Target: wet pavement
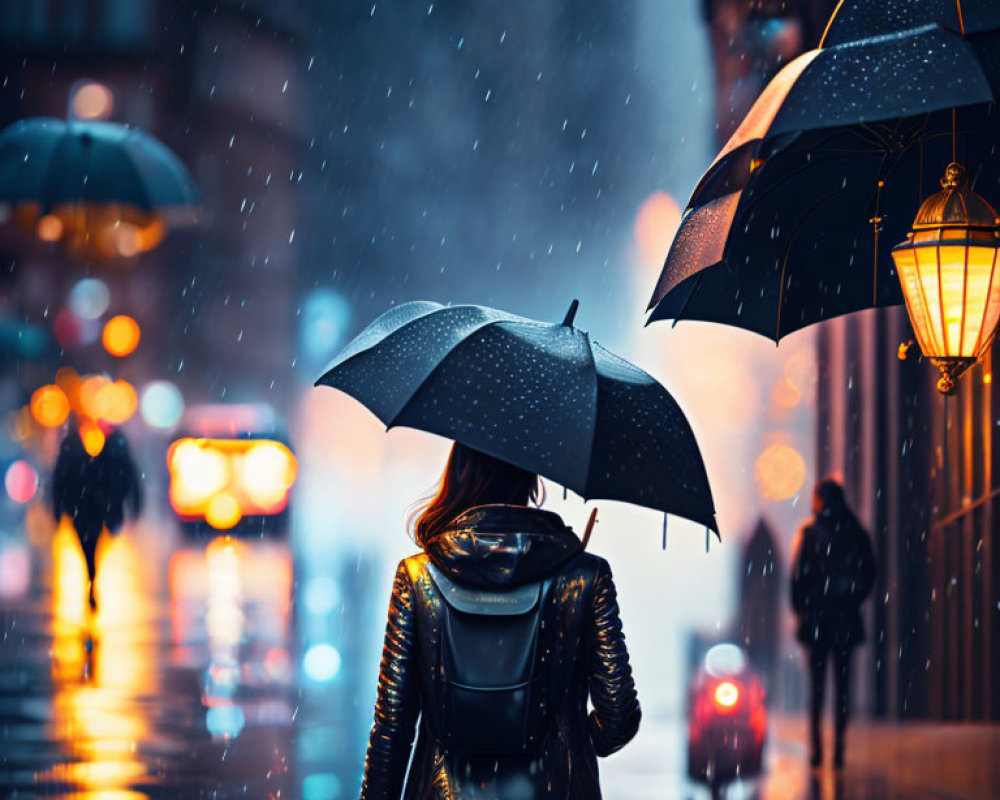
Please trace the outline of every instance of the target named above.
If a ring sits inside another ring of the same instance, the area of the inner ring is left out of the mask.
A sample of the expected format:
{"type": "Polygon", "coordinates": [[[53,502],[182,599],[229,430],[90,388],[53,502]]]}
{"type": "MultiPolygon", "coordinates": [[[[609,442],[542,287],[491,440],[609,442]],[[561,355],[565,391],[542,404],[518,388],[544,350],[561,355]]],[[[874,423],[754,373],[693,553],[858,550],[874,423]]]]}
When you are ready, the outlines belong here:
{"type": "MultiPolygon", "coordinates": [[[[34,587],[20,599],[0,601],[0,797],[126,800],[133,798],[296,798],[332,800],[356,795],[365,731],[370,715],[366,670],[358,670],[357,681],[308,681],[299,657],[308,624],[293,612],[293,559],[283,542],[249,543],[223,539],[189,544],[158,560],[127,534],[105,543],[99,580],[100,611],[92,619],[86,603],[84,565],[72,532],[60,528],[49,542],[50,562],[36,564],[34,587]]],[[[770,800],[975,800],[995,796],[1000,728],[963,726],[882,727],[858,724],[851,745],[848,768],[841,774],[806,769],[805,729],[801,719],[772,719],[765,778],[730,787],[728,798],[770,800]]],[[[708,798],[708,790],[689,782],[685,774],[685,726],[679,721],[648,716],[636,741],[600,766],[606,798],[708,798]]],[[[317,659],[311,669],[333,675],[339,666],[317,659]]],[[[318,605],[333,611],[334,600],[318,605]]]]}
{"type": "Polygon", "coordinates": [[[204,545],[176,553],[170,564],[169,603],[158,591],[154,569],[128,534],[108,542],[98,579],[99,611],[92,618],[85,600],[85,574],[71,533],[60,529],[53,541],[52,579],[17,602],[3,604],[0,619],[0,796],[29,798],[298,797],[303,776],[295,771],[295,717],[300,698],[293,679],[290,620],[291,560],[283,545],[272,545],[255,556],[268,562],[272,573],[264,591],[250,591],[246,583],[249,550],[239,542],[204,545]],[[192,588],[211,585],[210,593],[198,596],[192,588]]]}
{"type": "MultiPolygon", "coordinates": [[[[856,720],[851,732],[845,769],[835,772],[829,764],[815,771],[808,768],[807,727],[803,716],[771,716],[763,775],[758,779],[730,784],[723,796],[728,800],[996,800],[1000,783],[1000,725],[939,724],[930,723],[897,725],[856,720]]],[[[608,798],[709,800],[711,794],[707,787],[690,783],[685,774],[686,728],[676,720],[644,718],[639,737],[625,749],[602,764],[602,782],[608,798]]]]}

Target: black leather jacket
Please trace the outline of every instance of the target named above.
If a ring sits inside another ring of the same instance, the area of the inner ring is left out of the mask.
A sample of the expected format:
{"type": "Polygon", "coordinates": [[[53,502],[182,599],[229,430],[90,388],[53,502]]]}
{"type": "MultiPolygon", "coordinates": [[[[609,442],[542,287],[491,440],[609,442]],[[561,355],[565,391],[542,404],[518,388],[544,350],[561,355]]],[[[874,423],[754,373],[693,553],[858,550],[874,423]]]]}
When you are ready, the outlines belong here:
{"type": "Polygon", "coordinates": [[[425,552],[402,561],[396,573],[390,604],[374,714],[361,793],[362,800],[531,800],[538,798],[600,799],[596,757],[615,753],[637,734],[641,713],[631,674],[610,568],[605,560],[584,552],[576,535],[552,512],[516,506],[481,506],[465,512],[446,530],[425,544],[425,552]],[[543,605],[540,643],[553,677],[550,723],[538,753],[522,756],[462,756],[444,751],[436,741],[433,715],[420,711],[434,708],[440,679],[431,657],[440,635],[441,597],[431,583],[428,561],[455,584],[495,591],[553,578],[550,600],[543,605]],[[416,747],[404,790],[404,779],[417,726],[416,747]],[[593,709],[588,715],[588,696],[593,709]]]}

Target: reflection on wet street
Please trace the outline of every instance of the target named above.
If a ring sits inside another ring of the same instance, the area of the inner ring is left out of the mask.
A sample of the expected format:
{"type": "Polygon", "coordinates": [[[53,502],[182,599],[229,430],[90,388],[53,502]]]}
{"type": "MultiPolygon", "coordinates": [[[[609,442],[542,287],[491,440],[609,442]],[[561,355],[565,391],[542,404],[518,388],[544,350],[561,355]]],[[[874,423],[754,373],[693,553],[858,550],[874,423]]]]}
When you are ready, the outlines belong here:
{"type": "Polygon", "coordinates": [[[297,701],[290,657],[291,558],[284,544],[249,545],[223,539],[177,551],[169,567],[169,595],[159,596],[157,570],[129,532],[101,542],[98,581],[99,610],[92,618],[86,598],[86,575],[82,552],[71,529],[61,526],[51,538],[52,584],[4,608],[0,671],[2,713],[0,789],[2,796],[104,798],[179,797],[295,797],[290,752],[297,701]]]}
{"type": "MultiPolygon", "coordinates": [[[[854,759],[839,773],[828,767],[814,771],[809,768],[804,719],[778,719],[771,726],[763,774],[758,780],[729,783],[721,797],[725,800],[954,800],[995,798],[995,768],[981,765],[989,759],[989,749],[1000,753],[1000,738],[977,730],[957,735],[939,753],[936,749],[944,741],[938,736],[929,737],[927,727],[894,739],[883,730],[863,728],[856,732],[853,748],[854,759]],[[936,786],[924,783],[927,772],[941,776],[936,786]],[[968,780],[968,773],[978,771],[984,773],[978,780],[968,780]],[[911,775],[906,772],[916,762],[923,762],[911,775]]],[[[639,736],[629,746],[601,765],[602,785],[609,800],[660,800],[667,797],[687,800],[711,800],[709,788],[691,783],[686,774],[686,729],[677,720],[645,719],[639,736]]]]}
{"type": "MultiPolygon", "coordinates": [[[[131,530],[102,540],[99,551],[98,612],[90,616],[83,556],[71,527],[47,531],[40,549],[37,530],[30,539],[51,561],[35,565],[32,588],[19,597],[3,599],[0,650],[0,796],[23,798],[69,797],[108,800],[139,798],[295,798],[333,800],[357,795],[375,671],[366,654],[374,619],[367,610],[345,607],[344,596],[362,595],[349,581],[370,582],[368,567],[352,560],[341,574],[307,561],[296,570],[286,541],[249,541],[226,537],[184,542],[168,556],[159,557],[147,541],[156,532],[131,530]]],[[[858,758],[843,774],[808,770],[803,721],[776,718],[771,726],[763,779],[729,785],[728,800],[917,800],[945,795],[890,776],[887,763],[905,764],[905,752],[863,759],[879,750],[880,734],[860,729],[853,749],[858,758]]],[[[649,715],[634,743],[600,765],[605,797],[638,800],[669,797],[708,800],[708,788],[692,783],[686,775],[686,724],[649,715]]],[[[919,736],[903,743],[911,754],[918,752],[919,736]]],[[[977,752],[958,741],[961,751],[977,752]]]]}

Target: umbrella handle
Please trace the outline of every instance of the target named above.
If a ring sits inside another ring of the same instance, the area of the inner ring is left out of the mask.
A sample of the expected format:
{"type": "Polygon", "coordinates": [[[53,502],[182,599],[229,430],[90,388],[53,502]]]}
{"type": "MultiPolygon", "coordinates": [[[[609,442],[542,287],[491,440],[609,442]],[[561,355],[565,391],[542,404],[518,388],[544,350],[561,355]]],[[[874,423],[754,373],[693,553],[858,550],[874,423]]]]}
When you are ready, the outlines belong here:
{"type": "Polygon", "coordinates": [[[598,509],[595,507],[591,512],[588,522],[586,526],[582,540],[582,549],[586,549],[590,539],[597,519],[598,509]]]}

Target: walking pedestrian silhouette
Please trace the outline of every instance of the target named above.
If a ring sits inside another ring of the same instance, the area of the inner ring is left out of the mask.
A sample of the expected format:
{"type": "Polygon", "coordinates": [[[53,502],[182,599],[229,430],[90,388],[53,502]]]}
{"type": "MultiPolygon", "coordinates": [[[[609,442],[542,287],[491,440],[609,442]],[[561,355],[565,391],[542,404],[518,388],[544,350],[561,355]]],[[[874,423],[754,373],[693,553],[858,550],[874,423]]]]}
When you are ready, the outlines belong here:
{"type": "Polygon", "coordinates": [[[87,452],[75,425],[71,425],[68,433],[61,445],[54,470],[52,494],[53,510],[57,522],[65,515],[69,516],[79,539],[86,560],[89,582],[89,602],[92,612],[96,611],[97,599],[95,590],[97,544],[102,530],[106,528],[111,533],[118,532],[124,521],[126,503],[134,516],[140,512],[142,501],[142,491],[137,470],[124,435],[115,428],[108,433],[103,448],[95,457],[87,452]]]}
{"type": "Polygon", "coordinates": [[[836,694],[834,766],[840,768],[843,762],[850,696],[851,658],[854,648],[866,638],[860,608],[874,586],[875,562],[869,536],[847,504],[842,487],[835,479],[828,478],[819,482],[814,490],[813,508],[814,516],[802,528],[797,542],[791,584],[792,608],[799,617],[797,637],[807,651],[811,685],[811,764],[815,767],[822,763],[821,721],[827,662],[833,657],[836,694]]]}

